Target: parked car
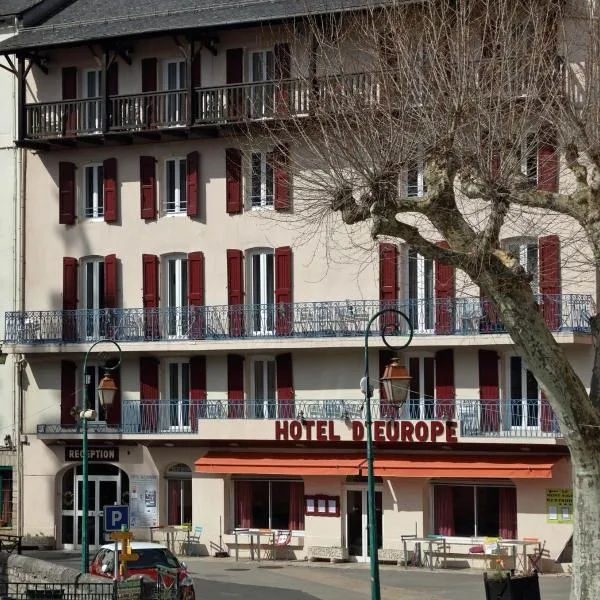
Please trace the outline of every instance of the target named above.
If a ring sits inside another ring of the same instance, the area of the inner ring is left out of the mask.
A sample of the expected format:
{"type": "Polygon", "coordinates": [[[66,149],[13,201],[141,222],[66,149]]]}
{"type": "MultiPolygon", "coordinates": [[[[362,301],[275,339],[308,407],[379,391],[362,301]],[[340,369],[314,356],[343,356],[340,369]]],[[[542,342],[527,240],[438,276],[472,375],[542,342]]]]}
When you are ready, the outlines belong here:
{"type": "MultiPolygon", "coordinates": [[[[132,541],[131,546],[132,553],[137,554],[138,558],[134,561],[127,561],[126,577],[141,576],[154,582],[158,582],[159,574],[159,567],[164,567],[177,571],[179,582],[179,600],[195,600],[195,592],[192,578],[189,574],[185,563],[179,561],[167,547],[162,544],[132,541]]],[[[114,544],[106,544],[101,547],[90,563],[89,572],[95,575],[110,578],[114,577],[114,544]]],[[[168,572],[161,573],[162,584],[170,587],[174,581],[168,572]]]]}

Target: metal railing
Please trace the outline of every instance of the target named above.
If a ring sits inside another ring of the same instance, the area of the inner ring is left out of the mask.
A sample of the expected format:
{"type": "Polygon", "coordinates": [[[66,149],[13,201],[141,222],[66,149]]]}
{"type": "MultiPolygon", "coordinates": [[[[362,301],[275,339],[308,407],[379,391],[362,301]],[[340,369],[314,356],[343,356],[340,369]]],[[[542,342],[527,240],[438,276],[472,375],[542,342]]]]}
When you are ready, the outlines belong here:
{"type": "MultiPolygon", "coordinates": [[[[89,423],[89,432],[108,435],[127,434],[161,434],[166,435],[193,434],[212,426],[205,422],[213,420],[253,420],[258,421],[286,419],[305,421],[320,420],[365,421],[364,400],[327,399],[323,400],[229,400],[218,400],[128,400],[121,402],[121,424],[89,423]]],[[[371,401],[373,418],[387,420],[456,420],[459,424],[458,432],[465,437],[510,437],[553,438],[560,435],[557,420],[548,402],[541,399],[409,399],[401,406],[376,399],[371,401]]],[[[79,425],[41,424],[37,428],[38,434],[56,434],[79,433],[79,425]]]]}
{"type": "MultiPolygon", "coordinates": [[[[383,307],[394,307],[406,313],[411,321],[416,336],[439,335],[474,335],[507,333],[491,302],[471,298],[408,300],[386,303],[375,300],[356,300],[255,305],[195,306],[150,309],[136,308],[62,311],[5,312],[5,343],[22,344],[91,342],[107,338],[120,342],[158,341],[213,340],[247,338],[291,337],[300,338],[362,336],[370,316],[383,307]]],[[[564,294],[538,297],[540,310],[551,331],[590,333],[589,317],[596,312],[591,295],[564,294]]],[[[381,329],[388,324],[389,314],[376,325],[381,329]]],[[[399,334],[407,333],[400,328],[399,334]]]]}
{"type": "Polygon", "coordinates": [[[4,581],[0,582],[0,598],[8,600],[47,600],[51,599],[74,600],[152,600],[160,598],[156,584],[147,594],[141,579],[137,578],[125,581],[50,583],[17,581],[19,582],[4,581]]]}

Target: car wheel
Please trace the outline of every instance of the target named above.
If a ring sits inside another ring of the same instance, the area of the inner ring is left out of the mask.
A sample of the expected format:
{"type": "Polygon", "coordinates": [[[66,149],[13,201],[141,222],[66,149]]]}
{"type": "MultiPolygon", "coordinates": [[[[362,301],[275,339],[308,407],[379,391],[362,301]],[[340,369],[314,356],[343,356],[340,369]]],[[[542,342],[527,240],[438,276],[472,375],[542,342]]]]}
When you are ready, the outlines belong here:
{"type": "Polygon", "coordinates": [[[195,600],[195,593],[193,588],[183,588],[182,591],[181,596],[181,600],[195,600]]]}

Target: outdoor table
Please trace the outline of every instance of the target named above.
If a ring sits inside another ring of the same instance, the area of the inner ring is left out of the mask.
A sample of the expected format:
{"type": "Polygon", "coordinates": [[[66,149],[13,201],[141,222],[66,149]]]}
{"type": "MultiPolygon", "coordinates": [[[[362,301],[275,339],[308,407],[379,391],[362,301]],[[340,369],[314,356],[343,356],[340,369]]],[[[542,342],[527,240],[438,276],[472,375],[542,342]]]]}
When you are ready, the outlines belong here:
{"type": "Polygon", "coordinates": [[[250,553],[250,559],[254,561],[254,554],[256,553],[258,562],[261,562],[261,536],[267,540],[267,544],[269,544],[269,538],[271,538],[271,544],[274,545],[275,533],[273,530],[267,529],[255,529],[239,528],[234,530],[235,542],[235,560],[238,561],[239,557],[238,535],[247,535],[249,539],[250,553]],[[256,537],[256,546],[254,540],[256,537]]]}
{"type": "Polygon", "coordinates": [[[537,546],[539,551],[541,551],[541,544],[539,540],[517,540],[503,539],[498,541],[498,546],[501,547],[511,548],[512,556],[514,560],[515,570],[518,570],[518,565],[520,564],[522,568],[521,569],[524,573],[528,572],[527,547],[530,546],[537,546]],[[518,549],[522,546],[522,550],[518,549]]]}
{"type": "Polygon", "coordinates": [[[161,541],[163,540],[154,540],[154,532],[159,532],[164,533],[166,545],[173,554],[183,554],[182,550],[186,543],[189,544],[190,529],[186,527],[168,526],[158,526],[154,527],[150,527],[150,542],[161,541]]]}
{"type": "Polygon", "coordinates": [[[441,546],[443,555],[442,564],[442,568],[446,568],[446,541],[444,537],[422,538],[411,537],[402,539],[404,556],[404,566],[408,567],[407,552],[407,543],[409,542],[417,544],[428,544],[428,553],[425,553],[425,557],[429,559],[425,558],[424,565],[428,562],[430,570],[434,571],[433,554],[433,545],[436,544],[438,548],[441,546]]]}

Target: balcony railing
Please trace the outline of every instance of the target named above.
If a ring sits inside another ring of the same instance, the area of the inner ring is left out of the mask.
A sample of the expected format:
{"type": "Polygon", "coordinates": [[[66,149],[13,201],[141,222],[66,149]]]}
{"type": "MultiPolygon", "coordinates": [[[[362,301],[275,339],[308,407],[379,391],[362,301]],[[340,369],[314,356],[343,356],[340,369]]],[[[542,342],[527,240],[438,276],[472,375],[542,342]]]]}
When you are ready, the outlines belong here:
{"type": "MultiPolygon", "coordinates": [[[[100,434],[193,434],[202,429],[218,427],[213,420],[253,420],[257,422],[268,420],[325,420],[364,421],[365,415],[363,400],[289,400],[285,401],[269,400],[225,400],[196,400],[124,401],[121,408],[121,423],[113,425],[99,422],[89,422],[89,432],[100,434]]],[[[464,437],[501,437],[554,438],[560,435],[557,421],[547,401],[538,399],[500,400],[457,399],[445,400],[435,399],[425,400],[409,400],[401,407],[372,399],[372,416],[378,420],[421,420],[452,419],[458,422],[457,434],[464,437]]],[[[39,434],[64,434],[80,432],[80,425],[40,424],[37,429],[39,434]]]]}
{"type": "MultiPolygon", "coordinates": [[[[92,342],[107,338],[120,342],[210,340],[289,337],[300,338],[362,336],[370,317],[383,307],[396,307],[410,318],[416,336],[443,335],[474,335],[507,333],[493,306],[489,302],[471,298],[457,298],[444,300],[407,300],[384,304],[374,300],[355,300],[303,303],[289,303],[254,305],[184,307],[145,309],[139,308],[60,311],[5,312],[5,342],[13,344],[68,343],[92,342]]],[[[589,316],[596,314],[592,296],[566,294],[554,296],[539,296],[538,303],[543,316],[550,329],[556,332],[590,332],[589,316]]],[[[372,334],[393,323],[394,315],[386,314],[372,330],[372,334]]],[[[406,323],[400,322],[400,333],[406,333],[406,323]]]]}
{"type": "Polygon", "coordinates": [[[108,123],[105,123],[103,99],[98,98],[27,104],[25,108],[25,138],[38,140],[77,136],[103,132],[132,132],[190,125],[214,125],[223,123],[307,115],[311,112],[343,110],[350,102],[356,109],[356,102],[373,104],[379,101],[380,87],[377,76],[373,73],[357,73],[317,78],[313,81],[305,79],[290,79],[193,89],[194,100],[191,104],[187,89],[112,96],[108,100],[108,123]]]}

